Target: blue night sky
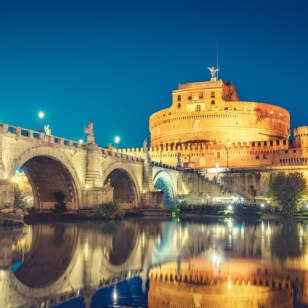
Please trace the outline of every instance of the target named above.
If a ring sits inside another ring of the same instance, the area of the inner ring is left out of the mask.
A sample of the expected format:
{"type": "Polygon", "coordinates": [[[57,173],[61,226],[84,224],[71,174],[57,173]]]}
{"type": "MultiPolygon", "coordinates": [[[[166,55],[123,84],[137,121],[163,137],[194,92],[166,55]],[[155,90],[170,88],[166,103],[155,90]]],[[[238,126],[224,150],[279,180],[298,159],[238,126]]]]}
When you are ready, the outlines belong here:
{"type": "Polygon", "coordinates": [[[308,125],[307,93],[308,49],[308,1],[262,1],[204,1],[130,1],[126,0],[112,1],[57,1],[18,1],[10,0],[0,2],[0,94],[1,110],[0,121],[28,128],[39,129],[38,110],[46,112],[45,124],[50,123],[54,135],[79,140],[83,135],[83,127],[92,119],[98,145],[105,146],[116,135],[122,136],[121,147],[139,147],[148,135],[148,117],[153,112],[169,106],[171,102],[171,92],[181,82],[209,80],[207,66],[215,65],[217,43],[220,51],[220,78],[234,83],[242,100],[260,101],[280,105],[291,111],[291,128],[302,125],[308,125]]]}

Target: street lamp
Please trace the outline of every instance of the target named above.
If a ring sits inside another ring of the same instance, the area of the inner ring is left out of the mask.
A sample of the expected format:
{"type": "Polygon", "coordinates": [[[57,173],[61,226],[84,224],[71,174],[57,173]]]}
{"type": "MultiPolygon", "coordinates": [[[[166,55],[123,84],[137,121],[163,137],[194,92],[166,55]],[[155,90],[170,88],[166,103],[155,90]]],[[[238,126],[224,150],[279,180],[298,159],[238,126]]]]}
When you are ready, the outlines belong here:
{"type": "Polygon", "coordinates": [[[38,114],[38,116],[40,120],[40,132],[42,132],[43,126],[42,122],[45,115],[43,111],[40,111],[38,114]]]}
{"type": "Polygon", "coordinates": [[[118,145],[121,139],[119,136],[115,136],[114,141],[116,145],[118,145]]]}

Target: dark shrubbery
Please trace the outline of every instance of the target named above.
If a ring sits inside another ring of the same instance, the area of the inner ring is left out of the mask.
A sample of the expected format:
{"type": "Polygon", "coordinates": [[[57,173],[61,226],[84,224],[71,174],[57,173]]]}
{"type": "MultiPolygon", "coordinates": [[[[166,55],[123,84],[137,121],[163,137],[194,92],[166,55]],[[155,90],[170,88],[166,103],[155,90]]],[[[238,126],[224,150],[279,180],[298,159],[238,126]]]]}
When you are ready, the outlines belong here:
{"type": "Polygon", "coordinates": [[[124,216],[124,212],[123,212],[118,204],[114,203],[110,203],[106,204],[103,204],[97,207],[95,214],[92,216],[95,218],[112,219],[116,219],[121,218],[124,216]]]}
{"type": "Polygon", "coordinates": [[[54,194],[54,196],[57,202],[54,207],[53,212],[59,213],[63,213],[67,211],[67,207],[65,201],[64,203],[65,197],[66,197],[64,192],[62,191],[56,191],[54,194]]]}
{"type": "Polygon", "coordinates": [[[28,208],[27,207],[27,211],[29,215],[33,215],[37,213],[35,212],[37,212],[35,207],[33,206],[28,208]]]}

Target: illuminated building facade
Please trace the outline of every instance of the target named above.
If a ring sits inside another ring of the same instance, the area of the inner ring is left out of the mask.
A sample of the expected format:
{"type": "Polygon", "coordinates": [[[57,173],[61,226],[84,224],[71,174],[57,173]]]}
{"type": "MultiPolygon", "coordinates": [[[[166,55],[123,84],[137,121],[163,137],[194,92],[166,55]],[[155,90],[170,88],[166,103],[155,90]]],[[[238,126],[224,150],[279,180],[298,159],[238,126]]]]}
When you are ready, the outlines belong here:
{"type": "MultiPolygon", "coordinates": [[[[149,123],[151,138],[151,147],[149,151],[152,160],[174,166],[180,166],[190,168],[202,169],[222,167],[233,168],[255,168],[277,166],[306,165],[308,158],[308,126],[299,127],[294,129],[294,140],[289,139],[290,135],[290,115],[287,109],[274,105],[256,102],[240,101],[235,87],[232,83],[219,80],[213,75],[210,81],[180,84],[178,88],[172,92],[172,105],[151,115],[149,123]]],[[[130,152],[137,156],[141,156],[144,149],[127,149],[122,152],[130,152]]]]}

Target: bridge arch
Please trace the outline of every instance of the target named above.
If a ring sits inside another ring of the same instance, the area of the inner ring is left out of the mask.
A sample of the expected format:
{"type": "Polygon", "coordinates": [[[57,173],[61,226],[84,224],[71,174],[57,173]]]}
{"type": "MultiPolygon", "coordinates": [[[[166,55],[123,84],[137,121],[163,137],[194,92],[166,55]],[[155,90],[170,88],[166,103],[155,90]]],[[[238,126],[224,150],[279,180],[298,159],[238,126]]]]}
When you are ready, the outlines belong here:
{"type": "Polygon", "coordinates": [[[22,153],[13,160],[9,169],[9,176],[13,176],[16,169],[22,169],[27,176],[32,187],[34,196],[34,206],[41,209],[48,209],[53,207],[56,202],[54,194],[57,191],[63,191],[66,197],[65,201],[69,208],[76,210],[80,208],[81,192],[81,186],[79,178],[75,169],[70,162],[69,158],[60,150],[45,146],[41,147],[31,148],[22,153]]]}
{"type": "Polygon", "coordinates": [[[153,182],[154,186],[155,189],[159,189],[163,191],[163,205],[167,207],[175,204],[176,202],[176,186],[172,177],[167,171],[163,170],[159,170],[154,176],[153,182]]]}
{"type": "Polygon", "coordinates": [[[108,167],[104,172],[103,179],[103,183],[106,184],[109,182],[114,189],[113,196],[114,202],[118,203],[122,206],[127,208],[136,207],[140,204],[140,187],[134,172],[126,165],[120,162],[115,162],[108,167]]]}

